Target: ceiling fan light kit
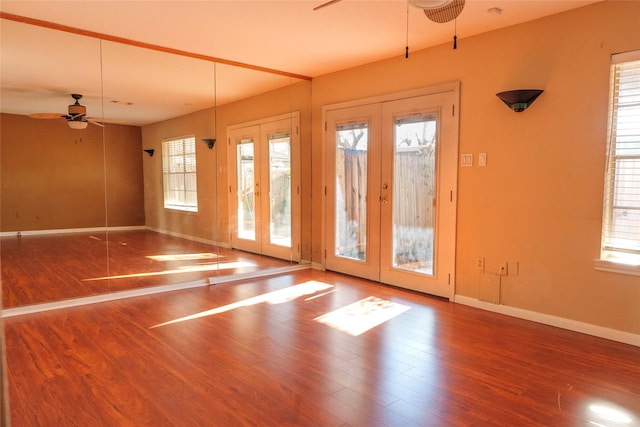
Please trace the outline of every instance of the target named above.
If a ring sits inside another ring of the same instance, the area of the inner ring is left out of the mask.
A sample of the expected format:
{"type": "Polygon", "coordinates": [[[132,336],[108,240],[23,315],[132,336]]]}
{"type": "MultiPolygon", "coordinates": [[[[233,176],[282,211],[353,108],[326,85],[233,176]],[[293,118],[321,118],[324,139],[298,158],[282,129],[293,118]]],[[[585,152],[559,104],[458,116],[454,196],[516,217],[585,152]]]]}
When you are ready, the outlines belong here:
{"type": "Polygon", "coordinates": [[[84,129],[88,126],[88,122],[87,121],[83,121],[69,120],[67,123],[70,128],[73,129],[79,130],[84,129]]]}

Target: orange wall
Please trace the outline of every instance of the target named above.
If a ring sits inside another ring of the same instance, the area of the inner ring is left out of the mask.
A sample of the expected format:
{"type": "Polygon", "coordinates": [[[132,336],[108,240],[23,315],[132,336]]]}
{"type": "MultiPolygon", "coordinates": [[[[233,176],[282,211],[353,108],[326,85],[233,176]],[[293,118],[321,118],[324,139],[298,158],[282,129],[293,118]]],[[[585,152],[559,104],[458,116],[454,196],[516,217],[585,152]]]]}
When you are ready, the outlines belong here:
{"type": "MultiPolygon", "coordinates": [[[[410,59],[396,58],[316,78],[313,82],[313,157],[322,156],[322,106],[329,104],[454,81],[461,81],[460,130],[459,153],[488,153],[487,167],[459,168],[456,271],[456,294],[478,299],[480,292],[480,274],[475,267],[476,257],[484,257],[488,272],[495,272],[500,261],[519,261],[519,275],[502,278],[502,304],[640,335],[640,278],[633,276],[594,271],[593,260],[599,257],[610,57],[612,53],[640,49],[640,1],[608,1],[474,37],[464,37],[464,28],[458,25],[458,49],[454,51],[449,44],[410,54],[410,59]],[[546,90],[530,109],[522,113],[513,113],[494,95],[501,90],[537,88],[546,90]]],[[[321,235],[317,231],[312,236],[314,260],[319,259],[321,235]]],[[[314,168],[313,194],[321,194],[321,174],[314,168]]],[[[314,217],[314,230],[320,230],[319,218],[314,217]]],[[[320,198],[314,198],[314,209],[320,209],[320,198]]]]}
{"type": "Polygon", "coordinates": [[[105,128],[90,125],[86,130],[71,130],[63,120],[37,120],[18,115],[2,114],[0,139],[1,149],[1,228],[2,232],[95,227],[144,225],[142,173],[141,167],[142,159],[140,127],[109,125],[105,128]]]}

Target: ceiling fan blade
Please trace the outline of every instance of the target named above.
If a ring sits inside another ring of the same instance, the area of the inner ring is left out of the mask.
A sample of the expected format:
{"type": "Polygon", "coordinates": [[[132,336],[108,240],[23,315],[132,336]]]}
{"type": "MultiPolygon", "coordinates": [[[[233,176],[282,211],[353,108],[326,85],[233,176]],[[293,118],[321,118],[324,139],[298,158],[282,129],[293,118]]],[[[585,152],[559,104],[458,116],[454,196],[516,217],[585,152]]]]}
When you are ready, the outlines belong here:
{"type": "Polygon", "coordinates": [[[87,121],[92,124],[103,128],[105,127],[105,125],[94,120],[88,119],[87,121]]]}
{"type": "Polygon", "coordinates": [[[95,117],[86,117],[87,120],[91,122],[109,123],[114,124],[126,124],[126,121],[118,119],[101,118],[95,117]]]}
{"type": "Polygon", "coordinates": [[[37,119],[54,119],[66,117],[65,116],[64,114],[54,113],[35,113],[33,114],[29,114],[29,117],[37,119]]]}
{"type": "Polygon", "coordinates": [[[342,0],[331,0],[329,1],[324,3],[320,5],[313,8],[313,11],[317,11],[318,10],[332,5],[341,1],[342,0]]]}

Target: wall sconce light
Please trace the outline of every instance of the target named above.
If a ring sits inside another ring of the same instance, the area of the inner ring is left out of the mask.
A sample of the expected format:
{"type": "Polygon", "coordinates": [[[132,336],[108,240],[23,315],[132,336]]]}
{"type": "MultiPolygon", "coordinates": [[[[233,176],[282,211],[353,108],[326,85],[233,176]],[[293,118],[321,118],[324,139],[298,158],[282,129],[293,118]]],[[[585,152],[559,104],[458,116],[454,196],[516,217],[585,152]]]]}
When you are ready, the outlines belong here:
{"type": "Polygon", "coordinates": [[[216,142],[216,139],[214,138],[206,138],[201,140],[203,143],[207,144],[208,148],[211,149],[213,148],[216,142]]]}
{"type": "Polygon", "coordinates": [[[154,154],[155,150],[153,149],[145,149],[142,151],[146,152],[151,158],[154,154]]]}
{"type": "Polygon", "coordinates": [[[521,112],[527,109],[538,97],[544,90],[538,90],[528,89],[526,90],[515,90],[502,92],[495,94],[510,108],[516,112],[521,112]]]}

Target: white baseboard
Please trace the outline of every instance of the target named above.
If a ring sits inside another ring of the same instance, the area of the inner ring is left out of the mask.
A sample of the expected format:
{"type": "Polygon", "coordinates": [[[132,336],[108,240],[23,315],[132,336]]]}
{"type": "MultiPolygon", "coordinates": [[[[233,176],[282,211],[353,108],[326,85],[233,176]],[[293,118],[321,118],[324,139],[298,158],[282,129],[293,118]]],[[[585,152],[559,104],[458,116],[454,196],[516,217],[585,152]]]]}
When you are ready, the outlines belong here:
{"type": "Polygon", "coordinates": [[[255,278],[260,278],[283,274],[294,271],[310,268],[310,264],[299,265],[298,263],[290,266],[268,268],[259,270],[252,272],[213,277],[194,281],[168,285],[152,286],[134,289],[94,295],[90,296],[37,304],[8,308],[1,310],[1,317],[5,318],[54,310],[74,307],[117,300],[161,293],[233,282],[255,278]]]}
{"type": "Polygon", "coordinates": [[[316,262],[311,262],[311,265],[312,269],[324,271],[325,269],[323,267],[322,263],[316,262]]]}
{"type": "Polygon", "coordinates": [[[227,243],[221,242],[217,242],[212,240],[200,238],[189,235],[184,234],[156,228],[147,227],[148,230],[163,234],[188,240],[197,242],[229,249],[231,246],[227,243]]]}
{"type": "Polygon", "coordinates": [[[19,231],[21,230],[0,232],[0,237],[8,237],[22,235],[20,236],[39,235],[61,234],[74,233],[94,233],[108,231],[120,231],[143,230],[150,229],[146,226],[143,225],[139,226],[120,226],[112,227],[108,226],[100,227],[75,228],[61,229],[33,230],[19,231]]]}
{"type": "Polygon", "coordinates": [[[585,334],[640,347],[640,335],[618,330],[569,319],[532,311],[509,306],[494,304],[478,300],[478,299],[460,295],[456,295],[453,302],[518,318],[585,334]]]}
{"type": "Polygon", "coordinates": [[[188,235],[150,227],[145,225],[138,226],[120,226],[112,227],[108,226],[100,227],[75,228],[59,229],[12,231],[0,232],[0,237],[22,236],[39,235],[63,234],[76,233],[95,233],[109,231],[124,231],[147,230],[184,239],[215,246],[219,246],[225,248],[230,248],[230,244],[217,242],[212,240],[204,239],[188,235]]]}
{"type": "Polygon", "coordinates": [[[175,284],[145,287],[122,291],[111,292],[84,297],[74,298],[46,303],[42,303],[3,309],[0,314],[4,318],[47,311],[80,306],[122,299],[173,291],[208,286],[208,281],[205,279],[195,281],[175,284]]]}

